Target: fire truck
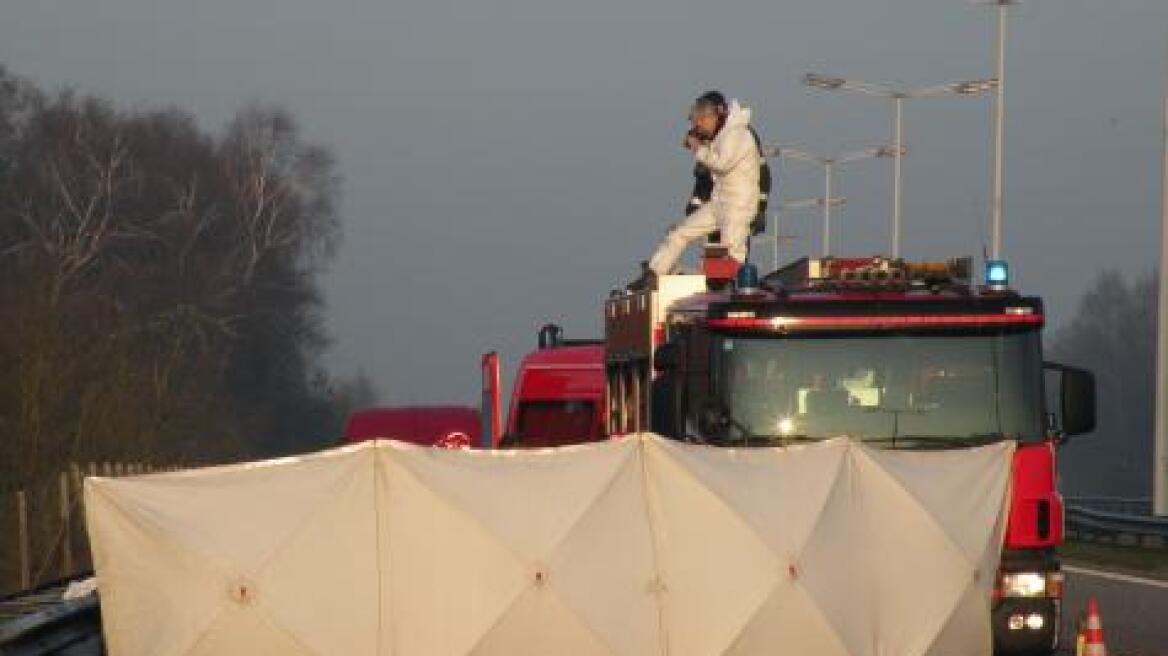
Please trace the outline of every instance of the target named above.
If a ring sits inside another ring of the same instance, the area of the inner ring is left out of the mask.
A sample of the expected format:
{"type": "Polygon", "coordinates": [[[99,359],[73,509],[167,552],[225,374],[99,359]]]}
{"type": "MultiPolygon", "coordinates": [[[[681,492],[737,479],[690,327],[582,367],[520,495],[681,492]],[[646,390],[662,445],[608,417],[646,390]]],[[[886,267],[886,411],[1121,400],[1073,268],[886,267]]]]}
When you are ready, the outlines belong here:
{"type": "Polygon", "coordinates": [[[1051,654],[1057,647],[1064,579],[1055,550],[1063,540],[1063,504],[1055,478],[1056,448],[1069,437],[1094,428],[1094,380],[1091,372],[1043,361],[1041,335],[1044,319],[1042,299],[1012,291],[1005,262],[987,262],[984,280],[973,281],[971,258],[915,263],[895,258],[803,258],[762,278],[749,263],[731,275],[724,266],[706,267],[706,275],[662,275],[655,290],[614,294],[605,302],[606,435],[649,430],[680,440],[730,447],[786,445],[843,436],[886,449],[959,449],[1008,439],[1017,443],[1004,548],[992,601],[995,654],[1051,654]]]}
{"type": "MultiPolygon", "coordinates": [[[[972,257],[922,263],[881,257],[801,259],[760,279],[753,265],[738,266],[708,247],[701,274],[661,276],[654,290],[612,293],[604,305],[604,342],[569,344],[541,332],[540,349],[527,356],[517,374],[503,446],[538,446],[584,442],[646,430],[684,441],[730,447],[789,445],[843,436],[883,449],[960,449],[1006,440],[1016,441],[1004,550],[991,601],[995,654],[1051,654],[1057,649],[1064,579],[1056,552],[1064,536],[1063,500],[1057,489],[1056,449],[1070,437],[1092,431],[1095,423],[1094,379],[1091,372],[1043,360],[1041,333],[1045,321],[1042,300],[1011,290],[1006,262],[987,261],[983,279],[974,281],[972,257]],[[579,403],[601,403],[604,408],[587,416],[600,428],[556,433],[554,441],[534,437],[549,426],[585,425],[570,416],[579,403]],[[540,409],[537,424],[524,419],[531,408],[540,409]]],[[[484,416],[500,416],[497,360],[492,353],[484,361],[484,416]]]]}

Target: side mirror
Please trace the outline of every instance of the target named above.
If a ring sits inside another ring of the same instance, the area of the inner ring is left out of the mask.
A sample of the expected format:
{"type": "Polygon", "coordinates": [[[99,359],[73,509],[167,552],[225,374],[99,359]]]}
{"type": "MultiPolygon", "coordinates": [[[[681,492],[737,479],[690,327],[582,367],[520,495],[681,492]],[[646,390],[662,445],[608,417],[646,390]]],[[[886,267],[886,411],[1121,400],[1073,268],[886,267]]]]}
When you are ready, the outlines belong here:
{"type": "Polygon", "coordinates": [[[676,343],[672,342],[668,342],[657,347],[654,353],[653,362],[654,370],[660,373],[670,372],[676,369],[678,365],[678,347],[676,343]]]}
{"type": "Polygon", "coordinates": [[[1066,435],[1077,435],[1094,431],[1096,424],[1096,400],[1094,375],[1090,371],[1067,367],[1063,372],[1061,399],[1063,418],[1063,429],[1066,435]]]}
{"type": "Polygon", "coordinates": [[[1088,370],[1055,363],[1045,363],[1045,368],[1059,372],[1060,385],[1059,402],[1063,435],[1069,436],[1078,435],[1093,431],[1096,426],[1096,399],[1094,375],[1088,370]]]}

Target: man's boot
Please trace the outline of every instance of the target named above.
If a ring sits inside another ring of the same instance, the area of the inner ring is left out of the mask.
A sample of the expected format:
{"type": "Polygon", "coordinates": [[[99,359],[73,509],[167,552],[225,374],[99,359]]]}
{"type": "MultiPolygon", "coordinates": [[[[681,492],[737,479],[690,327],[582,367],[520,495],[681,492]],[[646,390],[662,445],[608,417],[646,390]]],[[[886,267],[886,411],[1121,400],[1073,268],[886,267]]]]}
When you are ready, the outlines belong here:
{"type": "Polygon", "coordinates": [[[644,261],[640,264],[642,269],[641,274],[638,278],[626,285],[626,291],[635,292],[657,289],[657,273],[649,267],[647,262],[644,261]]]}

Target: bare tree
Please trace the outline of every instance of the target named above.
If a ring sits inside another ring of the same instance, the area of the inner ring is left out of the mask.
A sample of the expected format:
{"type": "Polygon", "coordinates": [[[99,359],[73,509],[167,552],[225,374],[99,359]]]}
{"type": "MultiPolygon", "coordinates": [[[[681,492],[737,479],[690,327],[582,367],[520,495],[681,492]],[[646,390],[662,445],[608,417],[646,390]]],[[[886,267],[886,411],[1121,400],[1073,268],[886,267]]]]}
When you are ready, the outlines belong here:
{"type": "Polygon", "coordinates": [[[322,443],[339,422],[334,384],[315,363],[325,342],[316,277],[331,252],[338,229],[334,206],[338,184],[328,151],[302,141],[290,115],[280,109],[246,109],[221,136],[202,131],[188,114],[175,109],[122,113],[101,100],[65,93],[48,99],[0,73],[0,321],[7,329],[0,332],[0,478],[32,478],[68,459],[115,458],[204,460],[280,452],[322,443]]]}
{"type": "Polygon", "coordinates": [[[299,143],[297,126],[287,113],[278,109],[253,107],[239,113],[230,126],[222,146],[222,156],[226,177],[235,195],[235,219],[239,222],[244,284],[250,284],[255,277],[257,268],[266,257],[291,257],[300,265],[312,265],[317,257],[331,253],[332,242],[336,229],[334,206],[336,183],[331,155],[323,148],[299,143]]]}
{"type": "Polygon", "coordinates": [[[35,123],[34,128],[43,147],[36,162],[15,182],[29,190],[13,209],[24,226],[29,244],[44,256],[51,269],[52,281],[50,297],[55,304],[65,287],[94,266],[113,239],[132,235],[131,226],[119,221],[117,202],[122,191],[133,176],[132,163],[116,118],[107,107],[96,101],[88,101],[76,108],[66,99],[61,104],[46,110],[35,123]]]}

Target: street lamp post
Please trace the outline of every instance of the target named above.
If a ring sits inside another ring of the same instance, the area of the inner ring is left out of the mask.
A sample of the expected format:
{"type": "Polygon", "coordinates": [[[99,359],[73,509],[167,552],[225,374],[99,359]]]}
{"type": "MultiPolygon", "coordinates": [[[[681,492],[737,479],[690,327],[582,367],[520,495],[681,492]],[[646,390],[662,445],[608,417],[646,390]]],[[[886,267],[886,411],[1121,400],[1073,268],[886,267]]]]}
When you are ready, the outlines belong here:
{"type": "MultiPolygon", "coordinates": [[[[773,239],[772,252],[775,271],[779,268],[779,255],[780,241],[794,239],[789,235],[783,235],[780,230],[782,214],[792,211],[819,207],[824,208],[832,206],[841,208],[846,202],[845,198],[827,196],[823,198],[810,198],[781,202],[777,205],[775,213],[774,234],[768,238],[773,239]]],[[[830,245],[829,237],[825,236],[824,241],[824,253],[827,254],[830,245]]]]}
{"type": "Polygon", "coordinates": [[[878,147],[848,152],[834,156],[822,156],[785,146],[774,146],[763,148],[764,156],[791,159],[819,164],[824,169],[824,197],[827,201],[821,203],[823,214],[823,256],[828,256],[831,252],[831,229],[832,207],[843,204],[842,199],[836,199],[833,195],[835,174],[839,165],[864,159],[879,157],[894,157],[894,149],[886,147],[878,147]]]}
{"type": "Polygon", "coordinates": [[[777,270],[780,265],[780,250],[781,242],[796,240],[797,236],[790,234],[783,234],[781,229],[783,212],[817,206],[817,199],[804,199],[793,201],[779,202],[774,207],[774,219],[772,233],[761,238],[772,241],[772,256],[773,270],[777,270]]]}
{"type": "Polygon", "coordinates": [[[994,60],[996,89],[993,114],[993,167],[991,225],[991,259],[1001,259],[1004,180],[1005,100],[1005,61],[1009,6],[1018,4],[1017,0],[986,0],[983,4],[994,6],[996,10],[996,44],[994,60]]]}
{"type": "Polygon", "coordinates": [[[901,88],[883,84],[873,84],[808,72],[803,79],[804,85],[821,90],[840,90],[885,98],[893,101],[893,142],[891,150],[894,161],[892,217],[891,224],[891,256],[899,258],[902,208],[902,160],[906,151],[903,140],[903,103],[905,99],[932,97],[947,95],[977,96],[998,85],[995,79],[974,80],[911,88],[901,88]]]}
{"type": "Polygon", "coordinates": [[[1168,65],[1166,65],[1162,103],[1162,124],[1161,236],[1159,271],[1156,390],[1153,465],[1153,513],[1159,516],[1168,515],[1168,65]]]}
{"type": "Polygon", "coordinates": [[[893,216],[891,240],[892,244],[892,258],[899,257],[900,234],[902,210],[902,166],[904,150],[903,137],[903,106],[904,96],[894,96],[893,161],[894,174],[893,189],[893,216]]]}

